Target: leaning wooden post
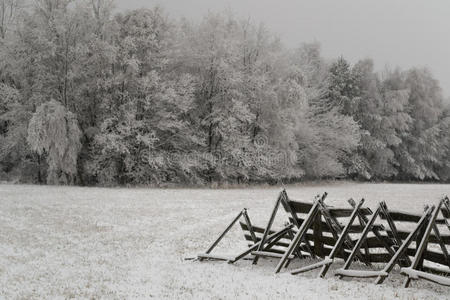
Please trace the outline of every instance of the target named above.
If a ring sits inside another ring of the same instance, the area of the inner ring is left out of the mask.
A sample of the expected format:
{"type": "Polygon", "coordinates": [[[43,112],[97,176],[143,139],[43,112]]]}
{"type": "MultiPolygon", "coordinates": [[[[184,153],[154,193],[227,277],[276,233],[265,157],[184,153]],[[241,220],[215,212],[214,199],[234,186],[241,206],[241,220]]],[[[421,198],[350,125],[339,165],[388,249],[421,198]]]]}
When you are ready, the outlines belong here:
{"type": "Polygon", "coordinates": [[[450,205],[449,203],[450,201],[448,197],[446,197],[444,198],[444,202],[443,204],[447,212],[446,213],[448,217],[445,217],[445,214],[444,217],[444,221],[448,229],[450,230],[450,225],[448,221],[448,218],[450,218],[450,205]]]}
{"type": "MultiPolygon", "coordinates": [[[[374,234],[383,245],[390,255],[392,256],[396,253],[386,241],[383,236],[377,228],[372,228],[372,231],[374,234]]],[[[361,225],[365,227],[369,220],[366,216],[362,214],[358,211],[358,216],[362,222],[361,225]]],[[[349,199],[348,201],[350,205],[354,208],[356,205],[355,201],[353,199],[349,199]]]]}
{"type": "Polygon", "coordinates": [[[247,210],[248,209],[244,208],[243,213],[244,219],[249,230],[251,236],[254,243],[257,243],[257,240],[256,235],[253,229],[250,219],[248,215],[247,210]]]}
{"type": "MultiPolygon", "coordinates": [[[[390,215],[386,204],[383,200],[380,204],[382,214],[384,215],[388,224],[391,229],[397,249],[394,250],[396,250],[401,246],[402,242],[402,241],[399,235],[394,221],[390,215]]],[[[408,265],[412,264],[409,258],[406,254],[404,256],[399,259],[399,264],[408,265]]]]}
{"type": "MultiPolygon", "coordinates": [[[[416,254],[419,250],[420,244],[425,234],[427,226],[422,226],[421,230],[419,230],[417,235],[416,236],[415,240],[416,244],[416,254]]],[[[423,264],[424,258],[422,257],[417,264],[417,267],[421,269],[423,266],[423,264]]],[[[424,212],[426,212],[429,208],[428,204],[427,206],[426,204],[424,207],[424,212]]],[[[409,267],[413,264],[411,263],[408,265],[404,267],[409,267]]]]}
{"type": "MultiPolygon", "coordinates": [[[[234,219],[222,233],[217,240],[214,241],[211,245],[206,251],[205,253],[208,254],[214,249],[221,240],[233,226],[239,219],[243,214],[243,211],[245,210],[243,210],[239,212],[239,213],[234,219]]],[[[199,256],[199,261],[201,261],[204,259],[200,257],[199,256]]]]}
{"type": "MultiPolygon", "coordinates": [[[[427,246],[429,237],[434,225],[438,214],[439,214],[440,208],[442,204],[442,200],[441,200],[438,205],[439,206],[435,207],[432,215],[427,226],[422,239],[419,246],[411,265],[409,268],[412,269],[416,269],[420,263],[427,246]]],[[[404,285],[405,289],[409,286],[411,279],[412,278],[408,276],[405,280],[404,285]]]]}
{"type": "Polygon", "coordinates": [[[315,201],[307,216],[301,225],[293,239],[290,244],[288,248],[279,262],[275,270],[275,273],[278,273],[285,264],[288,258],[292,253],[298,246],[312,222],[314,218],[318,211],[318,207],[319,203],[318,201],[315,201]]]}
{"type": "Polygon", "coordinates": [[[443,241],[440,233],[438,228],[436,224],[434,224],[433,229],[434,232],[437,240],[445,257],[447,264],[447,265],[450,269],[450,256],[444,242],[443,241]]]}
{"type": "MultiPolygon", "coordinates": [[[[366,225],[366,226],[363,230],[360,237],[357,242],[354,246],[342,269],[347,270],[350,266],[354,259],[367,236],[380,212],[380,204],[377,209],[372,216],[366,225]]],[[[337,275],[340,279],[342,276],[338,274],[339,275],[337,275]]]]}
{"type": "MultiPolygon", "coordinates": [[[[434,224],[434,228],[433,229],[438,240],[442,251],[443,251],[444,256],[445,256],[448,267],[450,267],[450,256],[441,236],[438,228],[436,224],[434,224]]],[[[445,216],[443,211],[444,211],[446,208],[448,213],[450,213],[449,203],[448,205],[449,200],[447,196],[443,198],[442,202],[441,202],[444,207],[441,206],[441,210],[444,217],[444,220],[448,228],[447,218],[445,216]]]]}
{"type": "Polygon", "coordinates": [[[336,255],[341,248],[345,240],[345,236],[349,233],[350,229],[359,210],[364,202],[363,198],[353,209],[352,213],[348,222],[341,233],[337,241],[333,247],[329,255],[325,257],[323,261],[307,266],[291,271],[293,275],[297,274],[316,269],[322,267],[322,269],[319,274],[319,277],[323,278],[331,265],[334,261],[336,255]]]}
{"type": "MultiPolygon", "coordinates": [[[[339,235],[342,230],[341,226],[334,216],[331,215],[328,209],[327,209],[322,201],[319,201],[319,206],[320,210],[323,214],[326,222],[331,231],[336,242],[339,238],[339,235]]],[[[347,236],[345,236],[344,244],[350,249],[352,249],[354,245],[352,240],[347,236]]],[[[370,262],[365,258],[359,250],[356,254],[359,259],[367,265],[370,266],[370,262]]],[[[343,247],[341,250],[344,259],[346,259],[347,255],[343,247]]]]}
{"type": "MultiPolygon", "coordinates": [[[[300,223],[296,214],[293,210],[289,202],[289,199],[285,190],[283,190],[284,196],[281,201],[286,210],[291,216],[293,220],[294,224],[297,228],[300,228],[300,223]]],[[[311,258],[315,259],[316,257],[312,247],[309,241],[306,237],[304,240],[306,250],[310,253],[311,257],[311,258]]],[[[297,250],[298,254],[301,251],[297,250]]],[[[301,254],[297,256],[301,257],[301,254]]]]}
{"type": "Polygon", "coordinates": [[[322,226],[322,219],[321,212],[319,211],[316,216],[314,221],[313,228],[313,232],[314,236],[313,238],[315,255],[322,258],[324,257],[323,251],[323,247],[322,226]]]}
{"type": "MultiPolygon", "coordinates": [[[[257,250],[257,251],[261,251],[263,250],[266,239],[269,233],[276,215],[282,198],[284,197],[284,195],[283,190],[278,197],[267,225],[265,229],[262,237],[261,242],[257,250]]],[[[258,256],[255,256],[254,261],[253,259],[253,264],[257,264],[258,260],[258,256]]]]}
{"type": "MultiPolygon", "coordinates": [[[[404,241],[400,247],[396,252],[395,254],[388,263],[383,270],[384,275],[385,274],[389,274],[392,270],[394,267],[397,260],[403,255],[414,238],[428,219],[429,219],[430,215],[434,209],[434,205],[428,209],[426,213],[424,213],[418,223],[414,231],[412,231],[404,241]]],[[[379,284],[383,283],[387,275],[385,276],[378,275],[375,281],[375,284],[379,284]]]]}
{"type": "MultiPolygon", "coordinates": [[[[362,199],[361,200],[357,205],[356,204],[353,211],[347,224],[344,228],[335,245],[327,258],[329,258],[333,260],[335,256],[343,244],[348,234],[356,216],[357,216],[359,210],[366,200],[362,199]]],[[[327,272],[330,267],[331,263],[329,264],[323,265],[323,266],[318,276],[321,278],[323,278],[327,272]]]]}

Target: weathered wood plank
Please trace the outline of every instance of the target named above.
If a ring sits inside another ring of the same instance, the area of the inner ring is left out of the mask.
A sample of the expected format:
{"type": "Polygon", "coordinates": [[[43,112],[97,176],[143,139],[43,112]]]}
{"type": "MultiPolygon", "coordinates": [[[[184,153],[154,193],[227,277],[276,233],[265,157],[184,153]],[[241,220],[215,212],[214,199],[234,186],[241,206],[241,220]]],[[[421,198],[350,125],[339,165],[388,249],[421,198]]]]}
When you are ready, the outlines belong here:
{"type": "MultiPolygon", "coordinates": [[[[409,234],[410,232],[403,230],[398,230],[397,232],[399,236],[401,239],[405,239],[409,234]]],[[[439,244],[439,240],[438,239],[434,234],[430,234],[428,242],[431,243],[435,244],[439,244]]],[[[450,245],[450,235],[441,235],[442,240],[446,245],[450,245]]],[[[389,229],[385,230],[389,233],[392,233],[389,229]]]]}
{"type": "Polygon", "coordinates": [[[387,277],[388,273],[384,271],[363,270],[356,270],[340,269],[335,272],[335,275],[346,277],[368,278],[383,277],[387,277]]]}
{"type": "MultiPolygon", "coordinates": [[[[302,214],[307,214],[311,208],[312,207],[312,203],[303,202],[299,201],[289,200],[289,202],[288,202],[295,213],[302,214]]],[[[350,216],[352,212],[352,208],[350,208],[328,207],[327,207],[330,212],[331,215],[337,218],[348,217],[350,216]]],[[[361,214],[366,215],[371,215],[372,213],[371,209],[366,207],[360,209],[361,214]]]]}
{"type": "MultiPolygon", "coordinates": [[[[440,264],[444,266],[446,265],[446,259],[444,255],[444,254],[437,252],[428,250],[424,252],[424,259],[431,262],[440,264]]],[[[389,262],[389,261],[392,256],[387,253],[371,253],[369,256],[371,262],[376,263],[385,263],[389,262]]],[[[417,250],[413,248],[409,248],[406,250],[406,254],[411,257],[415,256],[416,251],[417,250]]]]}
{"type": "MultiPolygon", "coordinates": [[[[283,247],[288,247],[289,245],[289,243],[281,241],[277,241],[275,244],[276,246],[283,247]]],[[[244,236],[247,241],[249,241],[253,242],[253,240],[251,236],[247,234],[245,235],[244,236]]],[[[256,237],[256,242],[257,242],[261,241],[261,237],[256,237]]]]}
{"type": "Polygon", "coordinates": [[[367,243],[369,248],[383,248],[385,249],[386,244],[390,246],[391,248],[394,244],[393,242],[388,236],[384,235],[380,235],[377,237],[375,236],[369,237],[366,239],[366,243],[367,243]],[[383,241],[380,241],[380,239],[383,239],[383,241]]]}
{"type": "MultiPolygon", "coordinates": [[[[348,208],[328,207],[328,210],[332,216],[336,218],[349,217],[351,214],[353,210],[354,209],[348,208]]],[[[371,208],[364,207],[359,210],[362,215],[371,215],[372,213],[373,212],[369,209],[371,208]]]]}
{"type": "MultiPolygon", "coordinates": [[[[265,251],[255,251],[251,252],[252,255],[266,257],[278,258],[282,258],[283,254],[281,253],[277,253],[265,251]]],[[[290,259],[294,259],[294,257],[295,256],[291,255],[287,258],[290,259]]]]}
{"type": "Polygon", "coordinates": [[[439,268],[435,267],[427,266],[423,266],[423,271],[435,274],[446,276],[450,276],[450,270],[448,269],[439,268]]]}
{"type": "MultiPolygon", "coordinates": [[[[252,227],[254,232],[256,233],[260,233],[260,234],[264,233],[264,228],[257,226],[253,225],[252,227]]],[[[244,222],[240,222],[240,227],[241,225],[242,230],[247,231],[249,231],[248,227],[244,222]]],[[[270,230],[269,234],[270,233],[274,233],[275,232],[274,230],[270,230]]]]}
{"type": "MultiPolygon", "coordinates": [[[[272,249],[266,249],[265,252],[269,252],[277,254],[282,254],[280,255],[284,254],[285,250],[283,250],[275,248],[270,248],[272,249]]],[[[249,248],[253,246],[253,244],[248,244],[248,246],[249,248]]],[[[256,249],[255,251],[257,251],[256,249]]]]}
{"type": "Polygon", "coordinates": [[[290,199],[288,202],[290,206],[294,213],[306,214],[309,212],[313,205],[312,203],[303,202],[292,200],[290,199]]]}
{"type": "MultiPolygon", "coordinates": [[[[405,222],[409,222],[416,223],[420,220],[421,216],[422,215],[405,212],[397,210],[389,210],[389,214],[394,221],[405,222]]],[[[443,218],[439,218],[436,220],[436,224],[445,224],[445,220],[443,218]]],[[[386,219],[386,218],[383,214],[381,217],[382,219],[386,219]]]]}
{"type": "MultiPolygon", "coordinates": [[[[360,233],[363,231],[364,227],[359,224],[353,224],[350,228],[350,232],[351,234],[356,233],[360,233]]],[[[332,233],[327,223],[323,221],[322,222],[321,226],[323,232],[332,233]]],[[[373,230],[380,231],[384,229],[384,228],[382,225],[378,224],[374,224],[373,229],[373,230]]],[[[289,218],[290,222],[293,223],[293,219],[291,218],[289,218]]],[[[303,221],[303,219],[299,219],[301,225],[303,221]]],[[[340,221],[341,227],[344,227],[341,222],[340,221]]]]}
{"type": "Polygon", "coordinates": [[[301,268],[296,269],[292,271],[291,272],[292,275],[296,275],[297,274],[302,273],[319,268],[330,265],[333,263],[333,259],[325,258],[324,260],[310,265],[305,266],[301,268]]]}
{"type": "Polygon", "coordinates": [[[402,274],[408,276],[408,285],[410,280],[415,279],[415,280],[419,279],[423,279],[445,286],[450,286],[450,278],[433,274],[432,274],[417,270],[411,267],[407,268],[402,268],[401,271],[402,274]]]}
{"type": "MultiPolygon", "coordinates": [[[[367,240],[370,248],[382,248],[383,244],[375,237],[369,237],[367,240]]],[[[333,247],[336,241],[333,237],[325,236],[321,236],[320,240],[323,244],[324,245],[333,247]]],[[[305,236],[308,241],[314,242],[314,234],[308,233],[305,236]]],[[[253,241],[251,236],[247,233],[243,235],[247,241],[253,241]]],[[[285,246],[289,244],[286,242],[281,241],[276,244],[282,246],[285,246]]],[[[261,236],[257,236],[256,238],[258,242],[259,241],[261,240],[261,236]]],[[[287,235],[283,238],[288,239],[287,235]]],[[[351,241],[356,242],[356,239],[351,241]]]]}
{"type": "Polygon", "coordinates": [[[210,254],[202,253],[197,255],[198,259],[202,259],[215,260],[227,261],[232,258],[231,256],[227,256],[218,254],[210,254]]]}

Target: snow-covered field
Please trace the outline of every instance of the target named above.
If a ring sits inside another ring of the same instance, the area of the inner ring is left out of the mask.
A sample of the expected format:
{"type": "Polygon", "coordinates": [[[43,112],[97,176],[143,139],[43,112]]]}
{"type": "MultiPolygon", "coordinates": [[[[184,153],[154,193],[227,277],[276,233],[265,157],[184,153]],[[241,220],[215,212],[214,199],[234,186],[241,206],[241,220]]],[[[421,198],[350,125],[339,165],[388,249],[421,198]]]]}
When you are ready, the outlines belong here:
{"type": "MultiPolygon", "coordinates": [[[[450,289],[422,281],[412,283],[411,288],[401,288],[403,278],[396,269],[383,285],[376,286],[369,280],[338,280],[329,272],[326,279],[316,279],[314,272],[293,276],[286,271],[274,276],[275,260],[261,259],[257,266],[246,260],[232,265],[222,262],[199,262],[183,260],[204,250],[244,206],[248,208],[253,224],[265,225],[280,188],[254,188],[221,190],[199,189],[117,189],[4,185],[0,185],[0,299],[69,298],[119,299],[130,298],[203,298],[324,299],[450,299],[450,289]]],[[[295,199],[312,200],[314,195],[325,191],[329,193],[327,204],[345,205],[348,198],[364,198],[373,209],[378,201],[385,200],[390,208],[422,212],[424,203],[432,203],[444,194],[450,194],[450,185],[406,184],[375,184],[336,183],[324,185],[300,185],[287,187],[288,196],[295,199]]],[[[235,253],[246,247],[240,228],[235,227],[217,248],[218,253],[235,253]]],[[[288,269],[299,266],[302,262],[295,262],[288,269]]],[[[278,216],[280,222],[287,216],[283,213],[278,216]]]]}

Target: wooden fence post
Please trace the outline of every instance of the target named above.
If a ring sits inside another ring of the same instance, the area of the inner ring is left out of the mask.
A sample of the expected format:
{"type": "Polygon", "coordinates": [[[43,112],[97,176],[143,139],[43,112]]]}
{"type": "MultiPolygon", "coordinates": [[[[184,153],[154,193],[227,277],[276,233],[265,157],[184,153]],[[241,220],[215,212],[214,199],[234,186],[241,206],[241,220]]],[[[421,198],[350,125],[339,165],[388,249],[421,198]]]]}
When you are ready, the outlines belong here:
{"type": "Polygon", "coordinates": [[[316,216],[314,221],[313,228],[313,232],[314,236],[313,240],[314,244],[314,252],[318,257],[322,258],[324,257],[323,244],[322,219],[322,215],[319,210],[316,216]]]}

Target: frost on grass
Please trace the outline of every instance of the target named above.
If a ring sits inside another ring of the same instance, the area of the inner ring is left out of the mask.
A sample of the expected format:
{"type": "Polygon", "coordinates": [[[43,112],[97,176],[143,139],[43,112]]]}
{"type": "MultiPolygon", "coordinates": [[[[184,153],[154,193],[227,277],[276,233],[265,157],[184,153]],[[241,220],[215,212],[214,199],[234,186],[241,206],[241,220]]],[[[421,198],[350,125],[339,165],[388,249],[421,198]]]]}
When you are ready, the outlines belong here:
{"type": "MultiPolygon", "coordinates": [[[[218,190],[193,190],[118,189],[18,186],[0,185],[0,298],[97,298],[112,299],[135,298],[184,298],[232,299],[236,298],[295,299],[303,298],[314,299],[446,299],[450,289],[423,281],[414,281],[409,289],[402,289],[403,277],[396,268],[383,285],[375,286],[368,279],[337,280],[332,273],[343,264],[338,259],[324,280],[315,278],[318,270],[294,276],[285,271],[277,275],[272,274],[277,262],[273,259],[261,259],[256,267],[248,261],[240,261],[233,266],[223,262],[191,262],[183,259],[204,251],[243,207],[247,207],[253,224],[265,225],[278,193],[278,188],[218,190]]],[[[341,184],[288,187],[288,193],[293,199],[311,200],[315,194],[328,191],[328,204],[345,205],[348,198],[364,198],[372,209],[379,200],[386,200],[390,208],[422,213],[423,204],[436,201],[438,197],[450,190],[450,185],[374,185],[345,183],[341,184]]],[[[247,246],[237,225],[214,251],[221,254],[235,254],[247,246]]],[[[289,270],[303,266],[312,261],[296,262],[289,265],[289,270]]],[[[276,221],[279,227],[285,220],[286,215],[280,211],[276,221]]],[[[367,267],[355,264],[351,267],[363,269],[367,267]]]]}

